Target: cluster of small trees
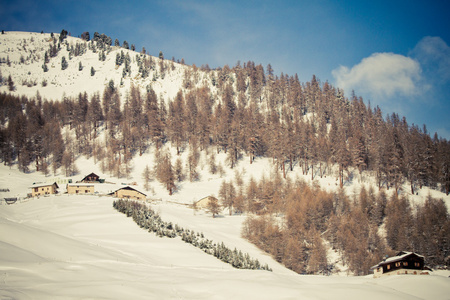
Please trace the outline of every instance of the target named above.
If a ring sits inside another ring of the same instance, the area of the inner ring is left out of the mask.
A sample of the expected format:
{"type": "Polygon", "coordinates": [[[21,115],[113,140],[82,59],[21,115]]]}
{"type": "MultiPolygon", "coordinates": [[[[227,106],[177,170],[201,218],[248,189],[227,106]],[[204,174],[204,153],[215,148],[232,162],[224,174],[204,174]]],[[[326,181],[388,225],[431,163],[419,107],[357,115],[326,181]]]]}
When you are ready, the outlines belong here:
{"type": "Polygon", "coordinates": [[[167,237],[171,238],[180,237],[185,242],[199,248],[206,253],[214,256],[222,261],[230,264],[234,267],[240,269],[251,269],[272,271],[266,263],[263,267],[257,259],[252,259],[248,253],[244,254],[239,250],[236,249],[232,250],[225,246],[223,242],[219,244],[213,243],[213,241],[204,237],[203,233],[197,233],[191,230],[186,230],[178,225],[174,225],[170,222],[163,221],[160,216],[145,204],[134,201],[120,199],[112,203],[114,208],[132,218],[140,227],[156,234],[160,237],[167,237]]]}

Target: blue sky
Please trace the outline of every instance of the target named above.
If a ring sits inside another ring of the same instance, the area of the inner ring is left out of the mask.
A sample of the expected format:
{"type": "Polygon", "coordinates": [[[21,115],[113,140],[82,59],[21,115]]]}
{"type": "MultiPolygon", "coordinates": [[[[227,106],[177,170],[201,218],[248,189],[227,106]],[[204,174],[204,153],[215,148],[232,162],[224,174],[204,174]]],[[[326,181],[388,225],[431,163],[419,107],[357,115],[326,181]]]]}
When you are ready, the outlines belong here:
{"type": "Polygon", "coordinates": [[[395,112],[406,117],[409,124],[426,125],[432,136],[437,131],[440,136],[450,140],[450,28],[450,1],[350,1],[300,1],[213,1],[119,1],[115,0],[101,1],[38,1],[22,0],[8,1],[0,0],[0,28],[4,30],[58,32],[64,28],[74,36],[78,36],[84,31],[104,33],[121,42],[125,40],[139,50],[145,47],[150,54],[156,55],[162,50],[166,58],[185,59],[186,63],[213,67],[253,61],[266,67],[269,62],[277,74],[286,73],[290,75],[297,73],[301,81],[309,81],[314,73],[322,82],[326,81],[344,89],[347,96],[354,90],[357,95],[363,97],[366,104],[370,101],[372,107],[379,105],[385,114],[395,112]]]}

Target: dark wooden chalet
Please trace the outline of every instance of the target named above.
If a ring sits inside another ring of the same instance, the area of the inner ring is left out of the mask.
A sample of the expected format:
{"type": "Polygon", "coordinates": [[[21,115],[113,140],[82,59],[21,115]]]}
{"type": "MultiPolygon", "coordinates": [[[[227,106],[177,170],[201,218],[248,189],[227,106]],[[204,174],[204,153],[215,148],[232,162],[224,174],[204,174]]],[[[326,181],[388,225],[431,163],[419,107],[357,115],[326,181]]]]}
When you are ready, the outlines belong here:
{"type": "Polygon", "coordinates": [[[383,275],[389,275],[412,274],[420,274],[423,270],[427,269],[424,264],[424,257],[415,253],[402,251],[402,252],[397,253],[397,255],[386,259],[371,268],[373,270],[375,278],[380,277],[383,275]]]}
{"type": "Polygon", "coordinates": [[[99,182],[97,183],[101,182],[99,176],[94,173],[92,173],[88,175],[81,180],[81,182],[88,183],[99,182]]]}

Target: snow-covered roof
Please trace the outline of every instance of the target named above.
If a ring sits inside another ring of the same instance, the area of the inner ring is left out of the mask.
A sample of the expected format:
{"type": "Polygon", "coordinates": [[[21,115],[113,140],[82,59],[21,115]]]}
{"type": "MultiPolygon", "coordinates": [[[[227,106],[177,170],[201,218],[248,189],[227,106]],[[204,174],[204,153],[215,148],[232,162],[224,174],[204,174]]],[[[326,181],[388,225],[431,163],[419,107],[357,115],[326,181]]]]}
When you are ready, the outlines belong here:
{"type": "Polygon", "coordinates": [[[85,176],[81,181],[87,180],[87,179],[91,177],[95,177],[95,178],[99,179],[99,176],[96,174],[92,172],[93,173],[89,173],[91,174],[85,176]]]}
{"type": "Polygon", "coordinates": [[[88,183],[80,182],[78,183],[68,183],[67,186],[93,186],[96,184],[92,183],[88,183]]]}
{"type": "Polygon", "coordinates": [[[141,194],[144,194],[142,195],[146,196],[146,194],[135,188],[128,185],[123,187],[122,187],[116,190],[117,191],[124,189],[137,191],[138,192],[141,194]]]}
{"type": "Polygon", "coordinates": [[[31,186],[29,187],[31,188],[42,187],[56,185],[57,188],[59,188],[56,182],[51,183],[51,182],[49,183],[38,183],[34,184],[31,186]]]}
{"type": "Polygon", "coordinates": [[[416,253],[412,252],[400,251],[402,252],[397,253],[397,255],[392,257],[390,257],[385,260],[381,262],[376,265],[372,266],[371,269],[374,269],[380,266],[390,263],[398,261],[400,261],[411,255],[414,255],[421,258],[424,258],[424,256],[422,256],[416,253]]]}

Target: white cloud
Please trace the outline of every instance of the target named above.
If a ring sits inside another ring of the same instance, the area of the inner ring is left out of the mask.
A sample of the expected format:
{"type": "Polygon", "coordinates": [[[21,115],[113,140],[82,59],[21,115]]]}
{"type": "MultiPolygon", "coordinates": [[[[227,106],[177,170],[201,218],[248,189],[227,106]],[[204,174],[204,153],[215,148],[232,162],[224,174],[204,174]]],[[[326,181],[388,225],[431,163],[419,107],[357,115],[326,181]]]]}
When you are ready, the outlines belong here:
{"type": "Polygon", "coordinates": [[[442,38],[438,37],[432,37],[428,36],[423,38],[422,38],[411,52],[409,56],[413,57],[419,61],[427,73],[427,76],[436,83],[441,84],[450,81],[450,48],[442,38]]]}
{"type": "Polygon", "coordinates": [[[365,94],[379,101],[382,101],[397,95],[402,96],[412,96],[420,93],[421,67],[417,61],[409,57],[392,53],[375,53],[364,59],[358,64],[350,68],[342,66],[332,71],[337,87],[344,89],[347,93],[353,89],[358,94],[365,94]]]}

